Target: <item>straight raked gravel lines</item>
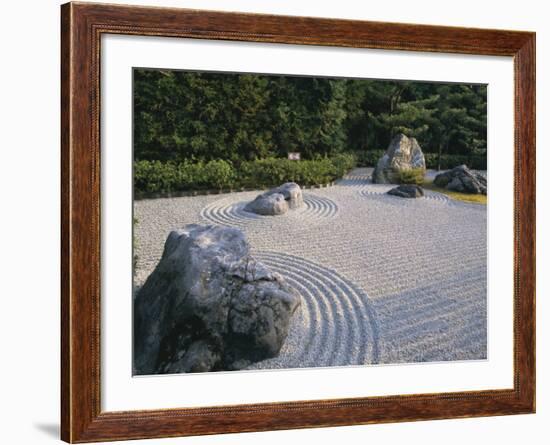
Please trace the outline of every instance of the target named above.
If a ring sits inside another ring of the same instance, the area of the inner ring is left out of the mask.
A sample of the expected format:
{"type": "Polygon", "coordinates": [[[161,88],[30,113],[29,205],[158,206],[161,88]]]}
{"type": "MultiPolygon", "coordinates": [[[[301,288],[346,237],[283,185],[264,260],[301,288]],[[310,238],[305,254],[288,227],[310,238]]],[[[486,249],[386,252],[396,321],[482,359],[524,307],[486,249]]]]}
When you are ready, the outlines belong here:
{"type": "Polygon", "coordinates": [[[304,191],[306,206],[281,217],[259,217],[242,211],[243,204],[256,196],[258,192],[243,192],[228,194],[135,201],[135,229],[137,261],[136,285],[141,284],[159,260],[166,237],[170,231],[190,223],[216,224],[239,227],[245,230],[255,256],[285,277],[302,297],[302,307],[294,318],[286,343],[278,357],[256,364],[253,368],[275,368],[475,359],[486,358],[487,335],[486,330],[486,206],[461,204],[447,198],[403,199],[383,194],[389,187],[370,184],[368,169],[357,169],[333,187],[304,191]]]}

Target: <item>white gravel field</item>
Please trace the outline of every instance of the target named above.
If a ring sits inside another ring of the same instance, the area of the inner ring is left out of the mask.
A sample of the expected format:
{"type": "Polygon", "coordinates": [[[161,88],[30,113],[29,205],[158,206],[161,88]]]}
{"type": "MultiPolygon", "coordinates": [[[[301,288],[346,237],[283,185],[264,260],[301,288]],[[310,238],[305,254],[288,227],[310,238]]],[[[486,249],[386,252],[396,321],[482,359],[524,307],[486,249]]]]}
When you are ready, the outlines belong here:
{"type": "Polygon", "coordinates": [[[436,361],[485,359],[487,355],[487,265],[486,206],[455,201],[442,194],[428,191],[423,199],[405,199],[384,194],[391,186],[370,184],[370,169],[356,169],[334,186],[304,191],[305,206],[282,216],[258,216],[241,210],[245,203],[253,199],[259,192],[243,192],[203,196],[141,200],[134,202],[136,251],[138,258],[135,285],[141,285],[159,260],[165,239],[170,231],[191,223],[214,224],[238,227],[245,231],[255,257],[283,275],[302,297],[302,305],[294,317],[288,338],[278,357],[255,364],[249,368],[292,368],[436,361]]]}

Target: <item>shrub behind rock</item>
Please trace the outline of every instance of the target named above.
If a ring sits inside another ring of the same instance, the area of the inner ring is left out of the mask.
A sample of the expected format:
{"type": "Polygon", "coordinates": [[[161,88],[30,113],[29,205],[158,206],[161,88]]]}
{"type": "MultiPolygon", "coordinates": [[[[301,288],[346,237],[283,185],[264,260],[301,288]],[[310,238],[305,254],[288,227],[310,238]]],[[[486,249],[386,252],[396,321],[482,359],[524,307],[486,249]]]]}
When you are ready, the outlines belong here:
{"type": "Polygon", "coordinates": [[[403,170],[396,172],[397,180],[399,184],[408,184],[421,185],[424,183],[425,171],[424,169],[419,168],[417,169],[403,170]]]}
{"type": "Polygon", "coordinates": [[[154,161],[138,161],[134,163],[134,190],[137,194],[150,193],[165,193],[179,191],[205,190],[212,189],[264,188],[287,182],[294,182],[303,186],[325,184],[329,183],[341,177],[354,167],[356,162],[355,156],[350,154],[340,154],[330,158],[324,158],[296,161],[278,158],[268,158],[251,161],[245,161],[235,164],[225,160],[214,160],[207,162],[185,162],[181,163],[154,161]]]}

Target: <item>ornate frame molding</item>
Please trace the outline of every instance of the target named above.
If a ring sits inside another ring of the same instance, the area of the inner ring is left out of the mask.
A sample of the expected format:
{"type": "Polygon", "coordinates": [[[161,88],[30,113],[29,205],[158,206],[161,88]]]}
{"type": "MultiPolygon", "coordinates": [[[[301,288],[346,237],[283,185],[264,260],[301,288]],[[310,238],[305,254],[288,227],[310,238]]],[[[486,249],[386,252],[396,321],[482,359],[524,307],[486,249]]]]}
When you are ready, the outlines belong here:
{"type": "Polygon", "coordinates": [[[298,428],[528,413],[535,412],[535,33],[299,17],[216,12],[166,8],[154,8],[84,3],[68,3],[61,6],[61,110],[62,177],[61,182],[61,270],[61,351],[61,437],[69,443],[298,428]],[[323,400],[216,407],[120,412],[102,412],[100,406],[100,185],[100,76],[101,34],[122,34],[262,42],[509,56],[514,57],[515,77],[515,167],[514,305],[514,389],[500,390],[323,400]]]}

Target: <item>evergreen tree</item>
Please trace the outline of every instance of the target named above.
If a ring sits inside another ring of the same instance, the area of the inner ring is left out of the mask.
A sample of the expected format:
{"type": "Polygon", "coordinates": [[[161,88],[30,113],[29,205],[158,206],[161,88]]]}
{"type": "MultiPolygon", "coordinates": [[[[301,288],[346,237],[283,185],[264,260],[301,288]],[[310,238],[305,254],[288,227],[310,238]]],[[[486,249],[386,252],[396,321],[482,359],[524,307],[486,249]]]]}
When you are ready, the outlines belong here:
{"type": "Polygon", "coordinates": [[[136,159],[172,161],[225,159],[234,162],[271,157],[286,157],[288,152],[299,151],[304,158],[315,158],[347,151],[385,150],[394,134],[401,132],[417,138],[424,152],[445,155],[486,156],[487,87],[483,85],[451,84],[405,81],[396,81],[219,73],[205,73],[165,70],[135,69],[134,74],[134,153],[136,159]]]}

